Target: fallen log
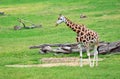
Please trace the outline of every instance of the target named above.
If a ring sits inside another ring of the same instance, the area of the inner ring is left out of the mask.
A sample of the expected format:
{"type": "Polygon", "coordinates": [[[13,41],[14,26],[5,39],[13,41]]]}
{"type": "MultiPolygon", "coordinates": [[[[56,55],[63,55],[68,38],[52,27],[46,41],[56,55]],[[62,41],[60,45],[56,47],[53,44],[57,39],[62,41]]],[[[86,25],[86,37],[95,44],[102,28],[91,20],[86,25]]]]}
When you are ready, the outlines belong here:
{"type": "Polygon", "coordinates": [[[87,16],[83,14],[80,14],[80,18],[87,18],[87,16]]]}
{"type": "Polygon", "coordinates": [[[23,26],[24,27],[20,26],[14,26],[14,30],[29,29],[38,28],[40,28],[42,27],[42,25],[37,25],[29,21],[27,21],[23,19],[18,18],[18,22],[20,22],[23,26]],[[26,22],[32,25],[28,26],[26,23],[25,25],[26,22]]]}
{"type": "MultiPolygon", "coordinates": [[[[43,54],[46,53],[51,52],[58,53],[62,53],[67,54],[75,52],[79,52],[79,49],[77,45],[79,44],[75,43],[72,43],[74,44],[44,44],[36,46],[30,46],[30,49],[33,49],[40,48],[40,51],[39,52],[43,54]]],[[[100,42],[99,45],[98,50],[99,54],[105,54],[116,53],[120,53],[120,41],[116,42],[100,42]]],[[[82,47],[82,51],[85,52],[86,52],[86,51],[85,47],[82,47]]],[[[90,48],[91,50],[94,48],[90,48]]],[[[90,54],[93,55],[93,53],[90,54]]]]}
{"type": "Polygon", "coordinates": [[[117,53],[115,52],[120,53],[120,41],[116,42],[113,42],[103,43],[103,45],[100,45],[98,50],[99,52],[99,54],[104,54],[117,53]]]}
{"type": "Polygon", "coordinates": [[[14,30],[19,30],[23,27],[19,26],[16,26],[18,25],[14,26],[14,30]]]}
{"type": "Polygon", "coordinates": [[[28,47],[31,49],[42,48],[47,46],[54,47],[61,47],[68,46],[72,47],[73,46],[77,46],[77,43],[69,44],[70,43],[66,44],[45,44],[33,46],[28,47]]]}

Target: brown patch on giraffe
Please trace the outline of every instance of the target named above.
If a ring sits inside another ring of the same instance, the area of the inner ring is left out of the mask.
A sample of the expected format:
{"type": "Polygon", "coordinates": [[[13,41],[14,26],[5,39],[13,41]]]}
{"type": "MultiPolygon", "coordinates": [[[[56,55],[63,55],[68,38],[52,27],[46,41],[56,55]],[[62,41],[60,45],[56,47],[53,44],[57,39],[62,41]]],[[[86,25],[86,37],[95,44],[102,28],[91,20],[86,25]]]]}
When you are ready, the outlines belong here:
{"type": "Polygon", "coordinates": [[[74,30],[74,27],[71,27],[72,30],[74,30]]]}
{"type": "Polygon", "coordinates": [[[80,32],[80,30],[78,29],[76,29],[76,33],[79,34],[80,32]]]}
{"type": "Polygon", "coordinates": [[[81,33],[81,36],[85,35],[84,34],[83,30],[81,33]]]}
{"type": "Polygon", "coordinates": [[[68,26],[71,28],[72,28],[72,26],[68,26]]]}
{"type": "Polygon", "coordinates": [[[85,33],[89,32],[87,31],[89,30],[85,29],[85,33]]]}
{"type": "Polygon", "coordinates": [[[82,42],[86,42],[85,38],[82,42]]]}
{"type": "Polygon", "coordinates": [[[87,36],[85,34],[84,36],[85,40],[87,36]]]}
{"type": "Polygon", "coordinates": [[[71,27],[71,29],[74,29],[74,27],[71,27]]]}
{"type": "Polygon", "coordinates": [[[75,26],[74,29],[76,29],[75,26]]]}
{"type": "Polygon", "coordinates": [[[73,22],[72,26],[74,27],[75,25],[73,22]]]}
{"type": "Polygon", "coordinates": [[[84,31],[84,26],[82,29],[83,33],[84,31]]]}
{"type": "Polygon", "coordinates": [[[72,24],[71,20],[69,23],[70,24],[72,24]]]}
{"type": "Polygon", "coordinates": [[[76,31],[74,28],[73,31],[76,31]]]}
{"type": "Polygon", "coordinates": [[[91,39],[90,43],[94,43],[91,39]]]}
{"type": "Polygon", "coordinates": [[[72,24],[74,23],[69,23],[70,26],[73,27],[72,24]]]}
{"type": "Polygon", "coordinates": [[[90,34],[93,32],[89,31],[89,35],[90,34]]]}
{"type": "Polygon", "coordinates": [[[77,25],[75,24],[74,25],[74,26],[77,30],[77,25]]]}
{"type": "Polygon", "coordinates": [[[77,42],[79,42],[78,37],[76,37],[77,42]]]}
{"type": "Polygon", "coordinates": [[[87,36],[86,40],[87,38],[87,41],[89,41],[89,37],[87,36]]]}
{"type": "Polygon", "coordinates": [[[81,32],[83,28],[84,27],[80,27],[81,32]]]}
{"type": "Polygon", "coordinates": [[[68,26],[69,26],[68,22],[67,25],[68,26]]]}
{"type": "Polygon", "coordinates": [[[95,38],[92,36],[91,39],[92,40],[95,38]]]}
{"type": "Polygon", "coordinates": [[[78,37],[78,42],[82,42],[82,38],[78,37]]]}
{"type": "Polygon", "coordinates": [[[76,25],[75,28],[76,29],[77,29],[76,25]]]}
{"type": "Polygon", "coordinates": [[[78,29],[78,25],[76,23],[75,25],[76,29],[78,29]]]}
{"type": "Polygon", "coordinates": [[[90,36],[90,32],[88,32],[88,36],[90,36]]]}
{"type": "Polygon", "coordinates": [[[69,25],[70,29],[72,27],[70,23],[69,25]]]}
{"type": "Polygon", "coordinates": [[[77,42],[80,42],[80,38],[78,36],[77,38],[77,42]]]}
{"type": "Polygon", "coordinates": [[[92,35],[93,39],[95,35],[93,33],[92,35]]]}
{"type": "Polygon", "coordinates": [[[89,34],[90,33],[86,32],[86,36],[89,36],[89,34]]]}
{"type": "Polygon", "coordinates": [[[81,36],[80,39],[80,41],[83,41],[84,37],[85,36],[81,36]]]}
{"type": "Polygon", "coordinates": [[[81,29],[80,24],[79,26],[78,24],[78,29],[82,30],[81,29]]]}
{"type": "Polygon", "coordinates": [[[91,39],[90,35],[89,37],[89,41],[91,39]]]}

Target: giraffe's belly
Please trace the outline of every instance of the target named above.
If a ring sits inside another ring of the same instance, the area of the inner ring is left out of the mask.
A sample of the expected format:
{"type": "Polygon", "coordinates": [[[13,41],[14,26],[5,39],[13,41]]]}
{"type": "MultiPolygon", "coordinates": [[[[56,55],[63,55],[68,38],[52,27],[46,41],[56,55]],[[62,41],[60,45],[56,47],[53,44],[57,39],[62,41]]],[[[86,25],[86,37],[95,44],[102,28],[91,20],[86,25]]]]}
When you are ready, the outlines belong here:
{"type": "Polygon", "coordinates": [[[77,42],[86,43],[96,43],[98,41],[98,37],[94,36],[80,35],[82,36],[77,36],[76,38],[77,42]]]}

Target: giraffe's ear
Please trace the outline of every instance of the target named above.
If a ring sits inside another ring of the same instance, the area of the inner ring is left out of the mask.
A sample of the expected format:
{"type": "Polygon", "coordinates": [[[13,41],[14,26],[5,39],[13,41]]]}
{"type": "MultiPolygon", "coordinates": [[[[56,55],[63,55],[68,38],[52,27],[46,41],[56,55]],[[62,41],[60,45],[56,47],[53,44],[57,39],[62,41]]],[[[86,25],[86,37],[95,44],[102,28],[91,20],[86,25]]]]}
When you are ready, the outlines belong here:
{"type": "Polygon", "coordinates": [[[62,16],[62,14],[59,14],[59,16],[62,16]]]}

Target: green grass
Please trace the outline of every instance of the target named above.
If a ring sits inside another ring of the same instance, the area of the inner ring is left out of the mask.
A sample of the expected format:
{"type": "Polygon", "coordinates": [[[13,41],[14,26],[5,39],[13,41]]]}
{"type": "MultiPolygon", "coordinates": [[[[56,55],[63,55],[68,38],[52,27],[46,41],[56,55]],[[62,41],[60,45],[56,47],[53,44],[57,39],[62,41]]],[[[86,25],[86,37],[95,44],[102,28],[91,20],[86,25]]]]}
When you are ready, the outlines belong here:
{"type": "Polygon", "coordinates": [[[0,74],[1,78],[2,79],[7,79],[9,76],[9,79],[40,79],[38,78],[43,79],[62,79],[60,78],[69,79],[107,79],[105,78],[110,79],[118,79],[120,78],[119,73],[120,73],[119,68],[120,64],[116,64],[119,63],[120,58],[119,57],[120,55],[115,55],[111,56],[107,55],[108,56],[104,56],[105,58],[103,62],[100,62],[99,67],[91,68],[87,66],[83,67],[84,68],[78,67],[70,67],[64,66],[58,67],[42,68],[7,68],[3,67],[1,71],[1,68],[0,70],[2,73],[0,74]]]}
{"type": "MultiPolygon", "coordinates": [[[[84,24],[89,28],[98,32],[100,39],[100,41],[109,41],[111,42],[120,40],[120,1],[118,0],[108,0],[110,1],[103,0],[97,1],[99,0],[65,0],[59,0],[61,1],[55,0],[0,0],[0,11],[4,11],[6,15],[0,15],[0,79],[53,79],[62,79],[60,78],[69,79],[119,79],[120,77],[119,67],[120,55],[110,55],[112,56],[106,55],[100,56],[101,58],[105,58],[105,60],[101,62],[100,62],[99,66],[94,68],[90,68],[86,66],[82,68],[78,67],[68,67],[64,66],[60,67],[42,68],[8,68],[4,67],[5,65],[10,64],[37,64],[42,63],[38,60],[41,58],[48,57],[56,57],[51,54],[41,55],[38,53],[38,49],[32,50],[29,49],[29,46],[33,45],[37,45],[47,43],[75,43],[76,41],[75,36],[76,38],[76,34],[63,24],[62,24],[57,27],[55,27],[55,23],[57,19],[59,14],[61,13],[67,17],[74,22],[80,24],[80,23],[84,24]],[[42,24],[44,28],[26,30],[28,29],[16,31],[13,30],[13,26],[18,25],[20,25],[18,21],[17,22],[17,18],[22,18],[30,21],[36,24],[42,24]],[[84,19],[79,18],[80,14],[84,14],[88,17],[84,19]]],[[[58,57],[70,56],[74,56],[79,57],[79,53],[74,53],[76,54],[64,55],[58,57]]]]}

